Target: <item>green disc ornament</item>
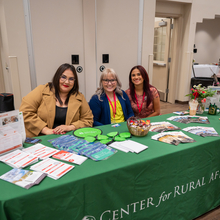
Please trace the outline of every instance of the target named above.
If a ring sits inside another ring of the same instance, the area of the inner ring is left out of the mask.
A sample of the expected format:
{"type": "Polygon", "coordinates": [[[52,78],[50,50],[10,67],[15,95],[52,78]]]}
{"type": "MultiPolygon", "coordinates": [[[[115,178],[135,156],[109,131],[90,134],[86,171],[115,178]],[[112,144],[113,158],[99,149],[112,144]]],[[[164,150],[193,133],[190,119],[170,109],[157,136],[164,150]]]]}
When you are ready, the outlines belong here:
{"type": "Polygon", "coordinates": [[[110,139],[104,139],[100,141],[99,142],[103,144],[107,144],[113,141],[110,139]]]}
{"type": "Polygon", "coordinates": [[[100,129],[96,128],[87,127],[85,128],[80,128],[74,131],[73,130],[73,135],[80,138],[90,137],[94,137],[103,133],[102,132],[100,129]]]}
{"type": "Polygon", "coordinates": [[[108,136],[104,135],[97,135],[96,139],[97,137],[97,140],[103,140],[108,139],[108,136]]]}
{"type": "Polygon", "coordinates": [[[118,135],[118,132],[111,132],[106,135],[109,137],[114,137],[118,135]]]}
{"type": "Polygon", "coordinates": [[[122,137],[118,136],[115,136],[114,141],[125,141],[126,139],[122,137]]]}
{"type": "Polygon", "coordinates": [[[130,138],[131,136],[130,132],[122,132],[124,133],[120,133],[119,136],[123,138],[130,138]]]}
{"type": "Polygon", "coordinates": [[[83,139],[89,142],[95,142],[96,140],[96,138],[95,137],[87,136],[83,139]]]}

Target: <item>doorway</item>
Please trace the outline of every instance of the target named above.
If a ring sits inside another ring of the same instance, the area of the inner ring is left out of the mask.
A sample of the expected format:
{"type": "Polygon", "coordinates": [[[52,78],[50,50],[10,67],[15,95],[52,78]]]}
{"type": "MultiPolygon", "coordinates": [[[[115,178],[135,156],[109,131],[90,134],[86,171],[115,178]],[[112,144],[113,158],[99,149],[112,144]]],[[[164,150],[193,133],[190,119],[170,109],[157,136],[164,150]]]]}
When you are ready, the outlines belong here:
{"type": "Polygon", "coordinates": [[[163,101],[167,102],[168,101],[169,89],[169,84],[170,64],[171,60],[170,53],[170,48],[172,36],[173,24],[173,19],[171,18],[166,18],[156,17],[155,20],[154,31],[153,64],[153,78],[152,83],[157,89],[160,95],[160,100],[163,101]]]}

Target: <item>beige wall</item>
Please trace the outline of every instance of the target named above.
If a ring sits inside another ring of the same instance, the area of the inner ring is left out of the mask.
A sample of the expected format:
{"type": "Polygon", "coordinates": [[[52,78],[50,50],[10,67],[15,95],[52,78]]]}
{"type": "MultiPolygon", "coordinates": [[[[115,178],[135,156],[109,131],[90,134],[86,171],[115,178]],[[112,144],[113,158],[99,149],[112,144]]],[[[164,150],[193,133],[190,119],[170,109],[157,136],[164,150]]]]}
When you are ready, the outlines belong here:
{"type": "MultiPolygon", "coordinates": [[[[33,35],[34,52],[38,85],[50,81],[58,66],[63,63],[71,61],[71,54],[80,54],[80,64],[84,69],[83,73],[79,73],[80,83],[80,89],[85,95],[88,101],[95,90],[100,73],[98,69],[101,64],[101,54],[108,53],[110,57],[110,63],[105,65],[115,69],[118,73],[123,84],[123,89],[128,88],[128,73],[131,67],[137,63],[139,0],[97,0],[97,23],[95,23],[95,0],[66,0],[60,1],[46,0],[30,0],[33,35]],[[95,39],[97,33],[97,43],[95,39]]],[[[203,18],[214,18],[219,11],[220,4],[219,0],[188,0],[183,1],[161,0],[144,0],[144,23],[143,36],[142,63],[148,71],[151,79],[152,75],[153,28],[155,9],[158,14],[171,14],[179,18],[180,30],[182,36],[177,40],[180,53],[178,57],[179,63],[175,68],[177,76],[176,82],[177,88],[175,92],[175,99],[182,101],[189,100],[185,96],[189,91],[191,71],[191,62],[193,58],[192,50],[195,39],[196,22],[201,22],[203,18]]],[[[10,65],[8,56],[17,57],[18,74],[20,81],[20,89],[21,97],[25,95],[31,90],[26,36],[25,28],[23,4],[23,0],[0,0],[1,20],[1,39],[3,43],[1,50],[3,70],[6,77],[5,84],[6,92],[12,91],[12,85],[10,82],[10,78],[5,69],[5,61],[10,65]]]]}
{"type": "Polygon", "coordinates": [[[220,24],[220,18],[215,18],[217,19],[206,19],[201,23],[197,23],[196,30],[195,40],[195,44],[197,48],[197,53],[194,54],[195,63],[196,62],[202,64],[218,63],[220,58],[220,28],[219,30],[220,24]]]}

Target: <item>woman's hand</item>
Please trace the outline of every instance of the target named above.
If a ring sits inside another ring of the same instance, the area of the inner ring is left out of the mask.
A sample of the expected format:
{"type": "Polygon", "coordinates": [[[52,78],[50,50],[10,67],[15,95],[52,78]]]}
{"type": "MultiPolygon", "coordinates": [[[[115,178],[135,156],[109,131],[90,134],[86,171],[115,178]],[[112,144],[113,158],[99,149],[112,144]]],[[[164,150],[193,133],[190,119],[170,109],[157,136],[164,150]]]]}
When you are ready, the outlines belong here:
{"type": "Polygon", "coordinates": [[[57,126],[57,127],[53,129],[53,134],[64,134],[69,131],[75,130],[75,126],[73,125],[59,125],[61,126],[57,126]]]}
{"type": "Polygon", "coordinates": [[[41,133],[46,135],[53,134],[53,129],[49,129],[48,127],[44,127],[41,131],[41,133]]]}

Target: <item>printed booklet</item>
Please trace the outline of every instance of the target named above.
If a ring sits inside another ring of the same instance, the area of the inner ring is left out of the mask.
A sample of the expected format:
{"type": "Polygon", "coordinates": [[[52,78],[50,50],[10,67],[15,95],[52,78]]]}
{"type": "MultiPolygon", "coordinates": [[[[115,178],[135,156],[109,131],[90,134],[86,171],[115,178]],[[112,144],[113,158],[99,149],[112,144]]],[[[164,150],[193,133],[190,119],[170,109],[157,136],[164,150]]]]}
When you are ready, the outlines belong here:
{"type": "Polygon", "coordinates": [[[160,132],[158,133],[162,132],[167,131],[177,130],[181,130],[182,129],[174,125],[169,122],[162,121],[164,122],[155,122],[151,123],[150,131],[155,132],[160,132]]]}
{"type": "Polygon", "coordinates": [[[182,132],[181,131],[179,132],[165,132],[157,134],[151,137],[151,139],[159,141],[170,144],[177,145],[180,143],[190,143],[195,142],[195,140],[186,135],[182,132]]]}
{"type": "Polygon", "coordinates": [[[209,136],[219,136],[219,135],[213,127],[207,127],[195,126],[191,126],[193,127],[188,127],[183,129],[183,130],[191,133],[197,135],[204,137],[209,136]]]}
{"type": "Polygon", "coordinates": [[[24,188],[28,189],[33,186],[38,184],[46,177],[46,173],[31,171],[20,169],[15,168],[6,173],[1,176],[0,175],[0,179],[4,180],[19,186],[24,188]]]}

